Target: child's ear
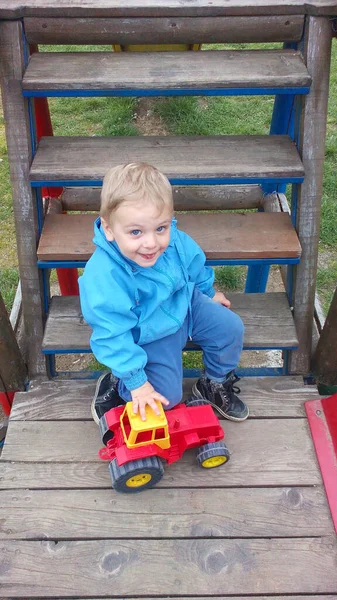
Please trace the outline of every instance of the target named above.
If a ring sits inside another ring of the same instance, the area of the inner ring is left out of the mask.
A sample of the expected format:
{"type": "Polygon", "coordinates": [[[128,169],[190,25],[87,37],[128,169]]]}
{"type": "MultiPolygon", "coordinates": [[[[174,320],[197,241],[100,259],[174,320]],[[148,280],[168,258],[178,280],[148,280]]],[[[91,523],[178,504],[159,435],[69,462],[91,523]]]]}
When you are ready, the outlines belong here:
{"type": "Polygon", "coordinates": [[[106,237],[109,242],[110,240],[110,242],[114,240],[114,236],[111,228],[108,222],[102,217],[101,218],[101,223],[106,237]]]}

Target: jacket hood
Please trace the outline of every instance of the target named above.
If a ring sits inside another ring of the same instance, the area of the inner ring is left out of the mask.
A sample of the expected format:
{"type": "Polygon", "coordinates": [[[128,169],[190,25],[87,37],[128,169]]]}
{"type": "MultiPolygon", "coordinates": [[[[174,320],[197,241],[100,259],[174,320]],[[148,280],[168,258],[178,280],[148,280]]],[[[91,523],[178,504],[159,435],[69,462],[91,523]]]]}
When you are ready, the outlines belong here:
{"type": "MultiPolygon", "coordinates": [[[[93,243],[98,247],[102,248],[106,252],[117,262],[129,272],[133,272],[142,270],[147,267],[142,267],[133,261],[124,256],[120,250],[117,243],[115,241],[109,242],[106,237],[102,226],[100,216],[94,221],[94,234],[93,243]]],[[[177,235],[177,221],[173,216],[171,224],[171,230],[169,246],[173,245],[177,235]]]]}

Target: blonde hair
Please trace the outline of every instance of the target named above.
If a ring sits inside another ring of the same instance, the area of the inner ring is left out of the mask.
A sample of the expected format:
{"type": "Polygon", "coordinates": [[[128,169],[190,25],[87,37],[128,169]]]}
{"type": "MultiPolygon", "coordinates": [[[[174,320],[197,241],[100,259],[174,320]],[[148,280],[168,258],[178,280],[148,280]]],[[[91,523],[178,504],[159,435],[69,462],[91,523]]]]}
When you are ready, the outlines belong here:
{"type": "Polygon", "coordinates": [[[165,205],[171,205],[173,211],[173,202],[172,189],[167,177],[154,167],[146,163],[130,163],[117,166],[110,169],[106,174],[103,181],[103,185],[101,193],[101,199],[100,216],[106,219],[110,217],[111,213],[117,209],[119,205],[125,201],[151,201],[159,208],[165,205]]]}

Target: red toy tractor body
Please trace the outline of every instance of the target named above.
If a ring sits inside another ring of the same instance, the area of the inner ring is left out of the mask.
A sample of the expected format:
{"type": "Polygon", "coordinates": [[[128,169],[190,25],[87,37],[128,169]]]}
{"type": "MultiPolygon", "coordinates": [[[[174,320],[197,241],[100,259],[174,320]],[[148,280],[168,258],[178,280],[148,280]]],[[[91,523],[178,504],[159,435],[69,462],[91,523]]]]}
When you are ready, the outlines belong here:
{"type": "Polygon", "coordinates": [[[208,468],[219,466],[229,460],[229,451],[223,442],[224,432],[211,406],[201,401],[191,400],[191,406],[181,404],[166,412],[164,418],[167,423],[165,429],[160,422],[152,427],[146,420],[147,428],[134,433],[126,410],[123,406],[109,410],[101,419],[100,426],[103,442],[107,447],[100,450],[99,455],[103,460],[110,460],[110,471],[113,486],[117,491],[128,492],[136,492],[152,486],[160,480],[164,472],[162,464],[162,460],[170,464],[180,459],[187,449],[198,448],[197,459],[198,465],[208,468]],[[130,445],[131,437],[134,443],[130,445]]]}

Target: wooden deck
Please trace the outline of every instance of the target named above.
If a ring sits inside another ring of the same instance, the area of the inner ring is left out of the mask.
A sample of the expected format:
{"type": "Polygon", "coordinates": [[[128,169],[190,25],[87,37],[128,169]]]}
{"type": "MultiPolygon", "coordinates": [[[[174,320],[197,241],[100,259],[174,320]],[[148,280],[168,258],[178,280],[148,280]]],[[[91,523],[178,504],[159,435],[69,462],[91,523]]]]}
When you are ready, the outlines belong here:
{"type": "Polygon", "coordinates": [[[168,468],[157,488],[134,496],[118,494],[111,489],[107,464],[96,457],[100,444],[98,429],[90,417],[90,404],[95,383],[86,381],[33,382],[28,393],[17,394],[11,416],[7,437],[0,464],[1,509],[0,528],[0,581],[2,598],[156,598],[160,597],[229,599],[249,597],[261,600],[270,595],[279,600],[287,595],[293,600],[325,600],[337,597],[337,544],[303,407],[303,401],[317,397],[316,389],[304,386],[300,378],[248,378],[242,382],[242,396],[250,406],[251,419],[241,424],[223,421],[227,445],[231,451],[231,460],[226,466],[211,470],[202,470],[196,466],[193,452],[186,454],[182,460],[168,468]]]}

